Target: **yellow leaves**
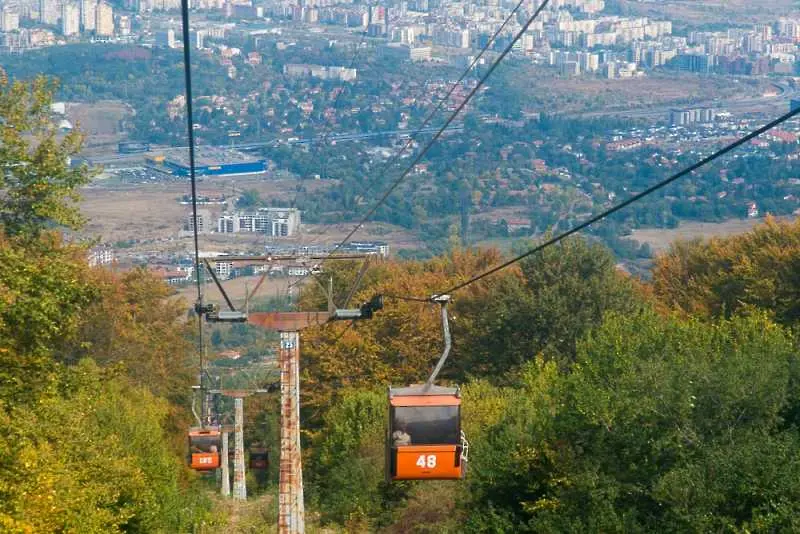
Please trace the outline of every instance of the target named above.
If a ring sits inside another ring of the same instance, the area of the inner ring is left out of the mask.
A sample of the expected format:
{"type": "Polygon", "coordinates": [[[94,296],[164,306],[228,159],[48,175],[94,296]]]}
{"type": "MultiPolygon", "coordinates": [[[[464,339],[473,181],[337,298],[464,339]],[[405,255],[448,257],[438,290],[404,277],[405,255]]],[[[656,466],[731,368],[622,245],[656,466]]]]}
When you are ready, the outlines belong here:
{"type": "MultiPolygon", "coordinates": [[[[302,361],[304,405],[318,407],[329,406],[341,386],[369,387],[420,383],[426,379],[442,352],[443,342],[440,308],[436,305],[387,298],[384,309],[376,313],[372,320],[356,322],[352,327],[336,324],[305,330],[302,335],[302,361]]],[[[500,255],[496,250],[486,251],[454,251],[451,256],[437,258],[424,262],[383,262],[369,269],[361,289],[355,294],[351,305],[369,300],[375,294],[425,297],[436,293],[498,262],[500,255]]],[[[334,280],[334,294],[346,294],[354,279],[359,266],[338,263],[328,273],[334,280]]],[[[318,286],[314,283],[304,290],[300,303],[301,310],[324,307],[325,298],[318,286]]],[[[487,292],[483,284],[476,284],[458,296],[464,299],[487,292]]],[[[441,374],[445,382],[454,368],[449,362],[441,374]]],[[[451,358],[458,358],[458,346],[452,351],[451,358]]]]}
{"type": "Polygon", "coordinates": [[[656,258],[653,274],[653,288],[655,295],[668,305],[690,314],[697,314],[711,317],[730,316],[750,306],[774,311],[776,320],[787,325],[800,318],[800,310],[796,305],[798,286],[796,278],[797,266],[800,261],[800,221],[789,222],[768,218],[766,222],[745,234],[700,242],[676,242],[669,252],[656,258]]]}
{"type": "Polygon", "coordinates": [[[553,498],[542,498],[532,502],[521,502],[520,504],[523,510],[527,513],[533,515],[540,512],[547,511],[553,511],[558,510],[561,506],[560,500],[553,498]]]}
{"type": "Polygon", "coordinates": [[[91,533],[120,532],[136,516],[139,531],[156,531],[154,520],[169,503],[164,500],[177,492],[176,481],[179,467],[166,446],[160,426],[166,412],[161,403],[143,390],[132,388],[121,378],[110,379],[91,362],[81,362],[76,369],[62,369],[62,382],[58,394],[41,398],[37,405],[18,409],[9,415],[14,422],[0,440],[0,513],[16,519],[24,517],[36,532],[57,532],[91,533]],[[6,450],[13,450],[13,455],[4,457],[6,450]]]}

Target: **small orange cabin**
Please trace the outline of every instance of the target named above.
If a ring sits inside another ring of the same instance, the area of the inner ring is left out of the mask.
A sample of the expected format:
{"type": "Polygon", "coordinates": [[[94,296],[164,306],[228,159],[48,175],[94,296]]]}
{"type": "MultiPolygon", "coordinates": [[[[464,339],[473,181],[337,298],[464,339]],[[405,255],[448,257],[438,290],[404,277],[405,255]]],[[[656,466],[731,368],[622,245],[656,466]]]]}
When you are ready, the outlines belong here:
{"type": "Polygon", "coordinates": [[[191,469],[202,471],[208,471],[220,468],[220,456],[219,449],[221,445],[221,435],[218,427],[204,427],[206,428],[195,427],[190,430],[188,435],[189,447],[189,454],[188,463],[191,469]]]}
{"type": "Polygon", "coordinates": [[[263,447],[251,447],[249,451],[249,466],[251,470],[266,470],[269,466],[269,454],[267,449],[263,447]]]}
{"type": "Polygon", "coordinates": [[[466,472],[468,446],[462,434],[460,424],[460,411],[461,401],[459,388],[414,386],[405,388],[389,388],[389,425],[387,437],[387,480],[449,479],[462,479],[466,472]]]}

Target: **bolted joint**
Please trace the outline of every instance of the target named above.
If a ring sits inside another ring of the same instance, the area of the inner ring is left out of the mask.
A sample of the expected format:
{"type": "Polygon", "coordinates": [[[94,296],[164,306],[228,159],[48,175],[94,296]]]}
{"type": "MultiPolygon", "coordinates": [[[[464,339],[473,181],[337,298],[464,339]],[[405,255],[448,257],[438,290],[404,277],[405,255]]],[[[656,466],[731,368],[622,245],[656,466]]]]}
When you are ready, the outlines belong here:
{"type": "Polygon", "coordinates": [[[331,314],[331,320],[358,320],[371,319],[375,311],[381,310],[383,307],[383,295],[376,295],[369,301],[362,304],[359,308],[353,309],[336,309],[331,314]]]}
{"type": "Polygon", "coordinates": [[[197,301],[194,306],[194,311],[199,315],[206,315],[214,313],[218,308],[215,304],[211,303],[204,304],[200,301],[197,301]]]}
{"type": "Polygon", "coordinates": [[[383,302],[383,295],[375,295],[368,302],[364,303],[360,306],[361,318],[364,319],[371,319],[376,311],[382,310],[384,305],[383,302]]]}

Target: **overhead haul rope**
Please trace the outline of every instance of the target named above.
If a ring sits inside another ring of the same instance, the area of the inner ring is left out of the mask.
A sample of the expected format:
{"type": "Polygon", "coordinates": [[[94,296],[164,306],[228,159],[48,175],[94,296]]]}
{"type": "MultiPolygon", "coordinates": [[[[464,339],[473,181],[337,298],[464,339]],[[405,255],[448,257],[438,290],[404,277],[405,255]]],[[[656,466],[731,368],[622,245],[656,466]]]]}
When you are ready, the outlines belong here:
{"type": "MultiPolygon", "coordinates": [[[[550,0],[543,0],[539,6],[493,63],[466,97],[451,114],[430,140],[401,174],[384,193],[379,200],[344,238],[317,266],[320,266],[332,255],[342,248],[348,241],[376,212],[422,159],[460,113],[477,93],[507,55],[511,52],[513,48],[548,4],[550,0]]],[[[472,68],[479,58],[488,48],[492,41],[490,40],[479,55],[473,62],[468,69],[472,68]]],[[[514,13],[512,13],[495,33],[492,39],[497,36],[514,13]]],[[[447,95],[451,94],[457,84],[454,84],[447,95]]],[[[297,281],[293,285],[300,283],[305,277],[297,281]]],[[[514,10],[516,11],[521,6],[522,1],[514,10]]],[[[436,109],[437,110],[442,106],[443,100],[436,109]]],[[[411,142],[407,142],[405,149],[411,142]]]]}
{"type": "Polygon", "coordinates": [[[200,358],[201,386],[203,381],[202,375],[204,369],[203,320],[202,316],[203,300],[201,285],[201,276],[202,268],[199,256],[199,243],[195,157],[195,147],[193,115],[193,107],[191,67],[189,27],[189,15],[188,0],[181,0],[182,29],[184,65],[185,91],[187,114],[187,121],[190,174],[193,225],[194,253],[194,266],[197,290],[198,340],[200,358]]]}

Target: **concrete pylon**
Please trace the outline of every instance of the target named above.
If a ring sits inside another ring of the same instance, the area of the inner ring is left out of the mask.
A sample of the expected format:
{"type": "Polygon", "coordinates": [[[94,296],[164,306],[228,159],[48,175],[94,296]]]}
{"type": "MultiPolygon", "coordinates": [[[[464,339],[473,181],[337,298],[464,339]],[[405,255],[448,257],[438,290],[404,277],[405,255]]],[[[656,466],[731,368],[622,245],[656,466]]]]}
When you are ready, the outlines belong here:
{"type": "Polygon", "coordinates": [[[222,479],[221,486],[221,495],[229,498],[231,494],[229,464],[229,436],[228,432],[222,432],[222,444],[221,475],[222,479]]]}
{"type": "Polygon", "coordinates": [[[243,398],[235,398],[235,411],[234,432],[235,436],[234,453],[234,477],[233,498],[236,500],[246,500],[245,464],[244,459],[243,430],[243,398]]]}

